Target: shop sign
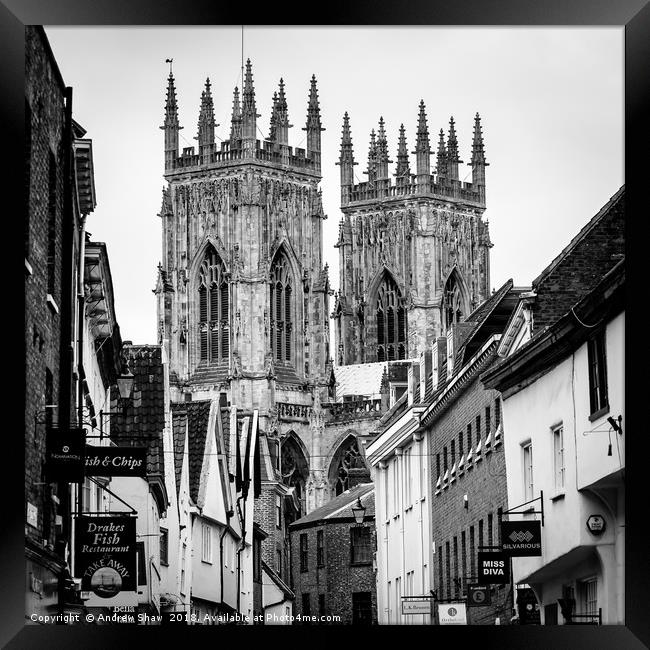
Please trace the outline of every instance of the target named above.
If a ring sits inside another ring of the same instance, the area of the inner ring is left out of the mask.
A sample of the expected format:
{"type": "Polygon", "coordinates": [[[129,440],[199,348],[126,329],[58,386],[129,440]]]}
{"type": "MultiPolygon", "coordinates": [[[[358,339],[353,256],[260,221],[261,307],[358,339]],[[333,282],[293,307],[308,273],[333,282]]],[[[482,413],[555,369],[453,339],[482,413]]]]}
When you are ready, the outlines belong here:
{"type": "Polygon", "coordinates": [[[467,586],[467,594],[468,606],[473,607],[489,605],[491,602],[491,593],[489,585],[469,584],[467,586]]]}
{"type": "Polygon", "coordinates": [[[425,598],[419,599],[411,598],[402,598],[402,615],[427,615],[431,614],[431,598],[425,598]]]}
{"type": "Polygon", "coordinates": [[[465,603],[459,603],[438,604],[438,620],[440,625],[467,625],[467,616],[465,603]]]}
{"type": "Polygon", "coordinates": [[[47,445],[46,468],[48,480],[52,481],[77,482],[82,482],[84,474],[85,430],[81,429],[64,430],[53,428],[47,430],[47,445]]]}
{"type": "Polygon", "coordinates": [[[541,624],[540,608],[532,588],[521,588],[517,590],[517,608],[519,616],[519,621],[521,625],[528,624],[541,624]]]}
{"type": "Polygon", "coordinates": [[[525,521],[501,521],[501,531],[502,549],[509,557],[542,556],[541,533],[541,521],[533,520],[525,521]]]}
{"type": "Polygon", "coordinates": [[[113,516],[86,516],[77,517],[75,531],[76,536],[75,551],[75,577],[81,578],[81,590],[92,592],[101,599],[109,599],[124,591],[137,591],[136,521],[135,517],[119,515],[113,516]]]}
{"type": "Polygon", "coordinates": [[[478,552],[478,584],[482,585],[497,584],[509,584],[510,580],[510,561],[508,555],[502,552],[496,552],[478,552]]]}
{"type": "Polygon", "coordinates": [[[595,535],[599,536],[603,534],[606,528],[606,523],[605,518],[601,515],[593,514],[588,517],[587,522],[587,527],[590,532],[595,535]]]}
{"type": "Polygon", "coordinates": [[[85,453],[85,476],[115,477],[120,476],[146,477],[146,447],[109,447],[87,446],[85,453]]]}

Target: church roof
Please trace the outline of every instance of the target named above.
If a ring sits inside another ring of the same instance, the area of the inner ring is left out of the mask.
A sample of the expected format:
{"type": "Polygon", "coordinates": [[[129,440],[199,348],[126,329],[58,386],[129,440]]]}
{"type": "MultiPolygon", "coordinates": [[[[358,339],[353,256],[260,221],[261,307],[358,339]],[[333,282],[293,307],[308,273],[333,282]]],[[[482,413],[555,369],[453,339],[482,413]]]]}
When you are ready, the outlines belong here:
{"type": "Polygon", "coordinates": [[[373,363],[357,364],[338,366],[334,367],[334,372],[336,380],[336,401],[342,401],[344,396],[362,396],[367,398],[380,396],[382,378],[387,366],[387,362],[375,362],[373,363]]]}
{"type": "Polygon", "coordinates": [[[334,523],[338,520],[354,520],[353,514],[351,508],[359,498],[362,504],[366,509],[365,516],[374,518],[375,512],[374,483],[364,483],[358,485],[330,500],[329,502],[290,524],[290,528],[301,528],[307,525],[319,522],[327,522],[334,523]]]}

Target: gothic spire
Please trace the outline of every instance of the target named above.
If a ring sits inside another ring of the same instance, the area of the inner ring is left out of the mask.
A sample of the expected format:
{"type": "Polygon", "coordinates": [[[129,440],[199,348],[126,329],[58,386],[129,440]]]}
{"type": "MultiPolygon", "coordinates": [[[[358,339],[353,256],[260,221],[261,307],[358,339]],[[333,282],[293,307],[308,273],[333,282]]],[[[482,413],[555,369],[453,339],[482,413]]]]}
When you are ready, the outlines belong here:
{"type": "Polygon", "coordinates": [[[253,84],[251,60],[247,59],[246,68],[243,85],[242,98],[242,139],[250,141],[256,141],[256,118],[261,116],[256,111],[255,93],[253,84]]]}
{"type": "Polygon", "coordinates": [[[439,134],[439,139],[437,153],[437,165],[436,172],[439,177],[447,177],[447,150],[445,145],[444,132],[441,127],[439,134]]]}
{"type": "Polygon", "coordinates": [[[472,150],[472,155],[471,163],[473,167],[481,164],[486,166],[490,163],[486,163],[485,156],[482,129],[479,113],[477,112],[475,117],[472,150]]]}
{"type": "Polygon", "coordinates": [[[320,172],[321,164],[321,132],[325,130],[322,126],[321,122],[319,101],[315,75],[312,75],[310,86],[307,114],[306,126],[302,129],[306,131],[306,142],[307,156],[313,160],[316,170],[320,172]]]}
{"type": "Polygon", "coordinates": [[[277,127],[278,119],[277,115],[278,107],[278,97],[277,92],[274,92],[273,96],[271,112],[270,120],[269,133],[269,141],[275,142],[277,137],[277,127]]]}
{"type": "Polygon", "coordinates": [[[164,124],[160,127],[164,132],[165,169],[172,169],[178,156],[179,140],[179,130],[183,127],[179,126],[178,107],[176,97],[176,92],[173,75],[170,70],[168,82],[165,106],[165,113],[164,124]]]}
{"type": "Polygon", "coordinates": [[[459,159],[458,144],[455,128],[455,124],[453,116],[451,116],[448,136],[447,143],[447,151],[448,159],[450,163],[462,163],[463,161],[459,159]]]}
{"type": "Polygon", "coordinates": [[[170,72],[168,79],[167,93],[165,105],[165,115],[164,124],[161,128],[171,128],[175,127],[179,129],[178,108],[173,74],[170,72]]]}
{"type": "Polygon", "coordinates": [[[232,147],[234,142],[241,139],[242,135],[241,124],[242,115],[241,114],[241,108],[238,87],[234,87],[233,104],[231,123],[230,142],[232,147]]]}
{"type": "Polygon", "coordinates": [[[395,176],[398,178],[405,178],[408,180],[410,176],[410,169],[407,146],[405,134],[405,129],[403,124],[400,125],[397,157],[397,163],[395,176]]]}
{"type": "Polygon", "coordinates": [[[279,91],[277,95],[276,118],[277,138],[278,144],[288,145],[288,129],[292,127],[289,123],[287,102],[284,87],[284,82],[282,78],[280,78],[279,87],[279,91]]]}
{"type": "Polygon", "coordinates": [[[368,164],[366,173],[368,176],[368,182],[374,182],[377,177],[377,160],[378,150],[375,131],[373,127],[370,136],[370,143],[368,157],[368,164]]]}
{"type": "Polygon", "coordinates": [[[205,88],[201,96],[201,103],[198,122],[198,133],[196,138],[198,141],[200,154],[202,148],[214,144],[214,131],[216,126],[214,112],[214,105],[211,90],[210,79],[206,78],[205,88]]]}
{"type": "Polygon", "coordinates": [[[307,121],[306,126],[303,130],[308,131],[312,130],[317,131],[325,131],[321,124],[319,101],[315,75],[312,75],[310,86],[307,114],[307,121]]]}
{"type": "Polygon", "coordinates": [[[392,162],[388,158],[388,146],[383,117],[380,117],[377,138],[376,152],[377,170],[377,178],[383,179],[388,177],[388,164],[392,162]]]}
{"type": "Polygon", "coordinates": [[[418,126],[416,136],[416,144],[414,153],[416,154],[416,173],[418,177],[418,192],[426,193],[430,188],[430,158],[431,152],[430,148],[429,135],[424,101],[422,99],[419,105],[418,126]]]}
{"type": "Polygon", "coordinates": [[[451,116],[447,142],[447,157],[449,178],[455,180],[459,180],[458,169],[458,164],[463,162],[459,157],[458,146],[458,142],[455,129],[455,124],[453,116],[451,116]]]}
{"type": "Polygon", "coordinates": [[[428,129],[424,103],[422,99],[419,105],[418,126],[416,136],[416,150],[412,153],[430,153],[429,133],[428,129]]]}
{"type": "Polygon", "coordinates": [[[354,175],[353,166],[357,164],[354,160],[352,141],[348,114],[346,110],[343,120],[341,146],[338,164],[340,168],[341,199],[343,204],[349,200],[349,193],[354,183],[353,179],[354,175]]]}

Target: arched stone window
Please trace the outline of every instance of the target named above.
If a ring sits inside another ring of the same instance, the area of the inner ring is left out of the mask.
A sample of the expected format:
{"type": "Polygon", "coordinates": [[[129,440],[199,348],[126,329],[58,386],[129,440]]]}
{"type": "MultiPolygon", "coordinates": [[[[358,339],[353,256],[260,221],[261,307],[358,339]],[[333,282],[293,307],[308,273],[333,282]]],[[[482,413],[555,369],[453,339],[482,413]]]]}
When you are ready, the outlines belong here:
{"type": "Polygon", "coordinates": [[[377,361],[393,360],[406,358],[406,312],[403,300],[397,285],[390,275],[386,274],[378,290],[375,316],[377,329],[377,361]]]}
{"type": "Polygon", "coordinates": [[[448,330],[453,323],[461,322],[466,315],[462,291],[459,280],[455,271],[449,275],[445,285],[443,299],[444,321],[448,330]]]}
{"type": "Polygon", "coordinates": [[[329,478],[333,493],[337,496],[354,486],[360,483],[365,483],[370,481],[370,473],[365,463],[364,458],[359,449],[357,440],[355,436],[350,435],[336,452],[330,468],[329,478]]]}
{"type": "Polygon", "coordinates": [[[217,253],[213,248],[209,248],[199,270],[199,357],[202,362],[213,362],[228,361],[230,348],[229,307],[229,288],[224,264],[217,253]]]}
{"type": "Polygon", "coordinates": [[[299,501],[301,505],[301,514],[305,514],[306,510],[306,492],[305,488],[309,475],[309,467],[304,453],[292,435],[288,435],[284,440],[281,447],[281,461],[280,465],[283,484],[294,488],[299,501]]]}
{"type": "Polygon", "coordinates": [[[293,318],[294,298],[291,269],[284,253],[279,252],[275,259],[271,268],[270,278],[271,282],[270,291],[270,322],[271,344],[274,360],[292,364],[294,354],[293,345],[293,318]]]}

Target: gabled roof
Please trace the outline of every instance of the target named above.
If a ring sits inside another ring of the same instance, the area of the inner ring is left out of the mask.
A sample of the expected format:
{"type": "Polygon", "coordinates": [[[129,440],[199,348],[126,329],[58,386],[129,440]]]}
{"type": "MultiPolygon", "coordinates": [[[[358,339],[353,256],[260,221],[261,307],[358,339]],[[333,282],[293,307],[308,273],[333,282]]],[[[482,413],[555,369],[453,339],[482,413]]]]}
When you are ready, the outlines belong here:
{"type": "Polygon", "coordinates": [[[605,274],[617,264],[625,256],[625,187],[624,184],[531,284],[536,296],[533,306],[533,330],[534,334],[555,322],[583,297],[596,287],[605,274]]]}
{"type": "Polygon", "coordinates": [[[208,423],[211,404],[210,400],[188,402],[184,404],[187,413],[188,435],[188,456],[189,478],[189,491],[191,500],[196,503],[198,499],[200,482],[204,459],[206,440],[208,432],[208,423]]]}
{"type": "Polygon", "coordinates": [[[387,362],[372,362],[374,363],[357,364],[338,366],[333,367],[336,380],[336,401],[342,401],[344,396],[363,396],[367,397],[380,396],[382,377],[387,366],[387,362]]]}
{"type": "Polygon", "coordinates": [[[287,598],[291,600],[295,599],[295,594],[289,587],[267,563],[263,559],[261,563],[263,571],[269,576],[271,580],[284,594],[287,598]]]}
{"type": "Polygon", "coordinates": [[[358,498],[360,498],[362,505],[366,507],[365,518],[374,518],[375,512],[374,487],[373,483],[360,484],[330,500],[329,502],[289,525],[291,529],[304,527],[306,525],[314,524],[318,522],[329,523],[336,523],[337,521],[352,520],[354,519],[351,507],[356,503],[358,498]]]}
{"type": "Polygon", "coordinates": [[[172,425],[174,462],[177,497],[180,492],[180,488],[187,430],[187,412],[185,408],[185,404],[172,404],[172,425]]]}

